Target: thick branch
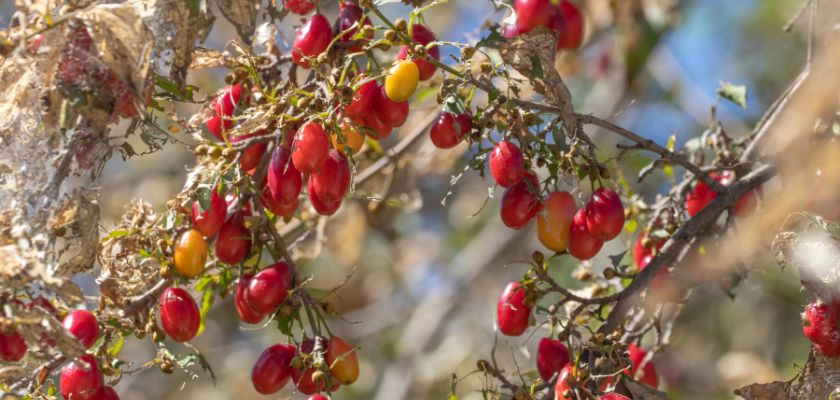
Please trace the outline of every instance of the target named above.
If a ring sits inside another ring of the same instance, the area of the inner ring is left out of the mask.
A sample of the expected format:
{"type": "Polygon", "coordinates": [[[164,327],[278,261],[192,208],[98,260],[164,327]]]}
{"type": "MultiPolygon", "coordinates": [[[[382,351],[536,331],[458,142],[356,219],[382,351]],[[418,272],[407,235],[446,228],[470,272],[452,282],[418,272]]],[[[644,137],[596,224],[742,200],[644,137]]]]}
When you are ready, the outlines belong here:
{"type": "Polygon", "coordinates": [[[691,239],[703,233],[709,226],[715,222],[723,211],[732,207],[745,194],[761,185],[775,175],[776,169],[770,165],[763,165],[752,172],[725,190],[698,214],[677,230],[660,251],[652,260],[647,267],[637,274],[629,286],[625,288],[607,320],[598,331],[605,334],[612,333],[622,323],[629,312],[638,302],[643,291],[648,288],[659,271],[674,260],[684,247],[688,245],[691,239]]]}

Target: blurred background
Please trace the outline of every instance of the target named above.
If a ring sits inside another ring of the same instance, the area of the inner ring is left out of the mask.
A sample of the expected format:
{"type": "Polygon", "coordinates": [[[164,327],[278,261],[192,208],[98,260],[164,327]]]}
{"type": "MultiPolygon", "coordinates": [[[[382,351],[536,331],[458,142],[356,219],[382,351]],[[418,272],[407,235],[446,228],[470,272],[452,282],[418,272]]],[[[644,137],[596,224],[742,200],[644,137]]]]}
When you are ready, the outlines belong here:
{"type": "MultiPolygon", "coordinates": [[[[496,357],[510,371],[535,369],[534,350],[544,331],[509,339],[494,332],[495,302],[505,283],[520,278],[533,251],[542,248],[532,226],[520,232],[506,229],[498,219],[499,190],[492,191],[493,183],[468,169],[453,188],[450,180],[465,170],[469,152],[465,144],[449,151],[436,150],[426,138],[410,152],[396,182],[385,194],[389,202],[348,201],[326,228],[326,242],[302,241],[295,252],[316,257],[301,264],[305,273],[313,276],[312,288],[329,289],[353,275],[331,300],[342,317],[331,320],[332,331],[359,347],[362,375],[357,383],[336,393],[335,400],[442,399],[449,395],[452,373],[458,377],[457,394],[461,399],[480,399],[486,380],[475,368],[476,360],[487,357],[496,342],[496,357]]],[[[759,117],[803,66],[805,49],[801,22],[788,34],[781,30],[799,6],[798,0],[661,0],[614,2],[607,0],[584,0],[590,34],[580,53],[562,55],[557,65],[568,82],[580,112],[602,116],[664,144],[673,133],[679,146],[704,132],[721,80],[747,86],[749,95],[746,110],[722,101],[717,113],[731,137],[748,133],[759,117]]],[[[733,389],[749,383],[791,379],[805,362],[810,346],[801,333],[799,314],[807,301],[794,270],[783,271],[770,258],[746,260],[749,278],[730,290],[714,283],[697,289],[679,316],[669,346],[654,358],[665,388],[673,399],[729,399],[733,389]]],[[[283,338],[270,327],[259,330],[241,329],[231,300],[216,301],[204,333],[192,343],[204,353],[218,377],[215,387],[207,374],[191,379],[181,373],[166,376],[152,368],[125,376],[117,388],[123,399],[261,399],[250,384],[250,367],[263,349],[283,338]]],[[[156,153],[124,160],[117,153],[108,163],[101,178],[104,231],[114,224],[131,198],[141,198],[163,211],[164,203],[182,187],[188,167],[196,162],[189,146],[172,143],[156,153]]],[[[454,0],[427,13],[425,21],[442,40],[473,42],[487,34],[485,21],[501,21],[508,12],[495,9],[490,1],[454,0]]],[[[224,70],[203,70],[191,75],[190,83],[201,87],[201,99],[223,85],[224,70]]],[[[649,200],[669,188],[669,178],[659,171],[639,185],[629,178],[634,191],[649,200]]],[[[590,266],[597,272],[610,264],[606,256],[620,253],[632,245],[632,234],[610,242],[590,266]]],[[[236,31],[216,12],[217,20],[206,46],[222,50],[236,31]]],[[[569,277],[577,265],[567,257],[560,257],[551,268],[556,280],[573,288],[581,283],[569,277]]],[[[125,359],[146,360],[154,354],[148,341],[131,340],[124,349],[125,359]]],[[[437,109],[432,98],[417,103],[402,135],[437,109]]],[[[592,131],[605,159],[614,154],[613,136],[592,131]]],[[[635,155],[622,164],[627,175],[632,178],[650,159],[635,155]]],[[[292,15],[279,30],[286,52],[298,22],[292,15]]],[[[398,3],[384,7],[390,17],[407,16],[407,8],[398,3]]],[[[13,6],[5,1],[0,6],[0,24],[7,25],[13,6]]],[[[177,112],[188,119],[198,108],[180,105],[177,112]]],[[[78,279],[91,292],[97,290],[92,277],[78,279]]],[[[303,398],[287,389],[273,398],[303,398]]],[[[332,20],[338,12],[332,4],[322,10],[332,20]]],[[[142,150],[143,144],[134,137],[129,143],[142,150]]],[[[378,181],[366,188],[376,195],[378,181]]]]}

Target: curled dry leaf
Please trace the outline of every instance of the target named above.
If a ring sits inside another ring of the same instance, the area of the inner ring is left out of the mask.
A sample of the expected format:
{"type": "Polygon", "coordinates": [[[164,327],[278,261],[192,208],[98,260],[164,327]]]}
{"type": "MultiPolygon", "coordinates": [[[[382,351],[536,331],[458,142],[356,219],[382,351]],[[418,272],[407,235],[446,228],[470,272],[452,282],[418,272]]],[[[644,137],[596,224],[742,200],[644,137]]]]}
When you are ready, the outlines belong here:
{"type": "Polygon", "coordinates": [[[778,381],[764,384],[752,384],[735,390],[734,394],[748,400],[784,400],[788,399],[787,391],[790,387],[790,383],[778,381]]]}

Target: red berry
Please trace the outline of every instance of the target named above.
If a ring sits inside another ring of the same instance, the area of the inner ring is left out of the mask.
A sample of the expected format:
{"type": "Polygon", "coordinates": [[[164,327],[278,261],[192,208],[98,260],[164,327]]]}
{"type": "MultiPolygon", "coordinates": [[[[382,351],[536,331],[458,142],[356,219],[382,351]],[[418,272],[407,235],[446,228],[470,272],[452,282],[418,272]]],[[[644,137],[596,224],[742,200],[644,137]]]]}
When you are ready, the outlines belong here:
{"type": "Polygon", "coordinates": [[[625,219],[624,214],[624,209],[619,196],[616,192],[610,189],[602,187],[596,190],[592,195],[586,206],[587,228],[592,235],[603,241],[608,241],[618,236],[623,228],[625,219]]]}
{"type": "Polygon", "coordinates": [[[407,101],[400,102],[396,102],[392,100],[387,96],[383,87],[379,87],[378,93],[375,99],[374,107],[374,111],[381,122],[389,126],[394,128],[402,126],[405,122],[409,114],[409,105],[407,101]]]}
{"type": "MultiPolygon", "coordinates": [[[[412,36],[413,40],[424,46],[436,40],[434,33],[427,27],[421,24],[412,24],[412,36]]],[[[417,65],[419,72],[419,80],[424,81],[430,79],[436,71],[437,66],[431,62],[419,58],[412,61],[417,65]]],[[[436,46],[427,49],[427,55],[436,60],[440,60],[440,49],[436,46]]],[[[401,46],[398,55],[398,59],[403,60],[408,58],[408,46],[401,46]]]]}
{"type": "Polygon", "coordinates": [[[537,367],[541,378],[546,382],[568,364],[570,360],[569,352],[565,345],[560,340],[548,338],[543,338],[539,341],[537,355],[537,367]]]}
{"type": "MultiPolygon", "coordinates": [[[[240,159],[240,163],[242,170],[251,175],[255,174],[256,169],[259,165],[266,150],[268,145],[267,143],[255,143],[243,150],[240,159]]],[[[254,136],[253,134],[249,135],[239,136],[231,140],[232,144],[254,136]]]]}
{"type": "Polygon", "coordinates": [[[304,68],[310,68],[310,63],[303,58],[313,58],[317,57],[326,50],[332,39],[332,29],[327,19],[322,14],[314,14],[298,31],[292,49],[293,61],[298,65],[304,68]]]}
{"type": "Polygon", "coordinates": [[[446,149],[454,147],[462,141],[464,137],[458,120],[453,114],[444,111],[440,113],[438,119],[432,126],[430,130],[430,137],[433,144],[439,148],[446,149]]]}
{"type": "MultiPolygon", "coordinates": [[[[758,199],[760,191],[760,188],[751,191],[739,198],[734,207],[734,215],[737,217],[744,217],[748,216],[754,212],[758,205],[758,199]]],[[[731,171],[726,171],[721,174],[719,181],[722,185],[727,186],[731,185],[734,181],[735,177],[731,171]]]]}
{"type": "Polygon", "coordinates": [[[202,210],[202,206],[200,201],[194,201],[192,206],[191,215],[193,229],[197,230],[204,236],[209,238],[216,235],[224,223],[225,218],[227,214],[227,207],[223,197],[218,194],[218,190],[214,187],[210,192],[209,200],[209,204],[207,208],[202,210]]]}
{"type": "Polygon", "coordinates": [[[317,196],[317,195],[314,191],[310,190],[309,195],[310,202],[313,207],[319,214],[324,215],[332,215],[339,209],[342,202],[342,198],[332,201],[326,201],[317,196]]]}
{"type": "Polygon", "coordinates": [[[17,362],[23,358],[28,348],[21,334],[16,331],[10,331],[7,333],[0,332],[0,360],[7,362],[17,362]]]}
{"type": "Polygon", "coordinates": [[[568,364],[561,370],[555,385],[555,400],[572,400],[572,397],[567,397],[563,394],[571,390],[571,385],[570,383],[574,368],[574,364],[568,364]]]}
{"type": "Polygon", "coordinates": [[[569,242],[569,253],[576,258],[580,260],[588,260],[595,256],[600,250],[604,242],[594,236],[588,231],[587,224],[586,208],[581,208],[575,215],[572,221],[569,242]]]}
{"type": "Polygon", "coordinates": [[[328,397],[325,396],[320,394],[315,394],[307,398],[307,400],[329,400],[328,397]]]}
{"type": "Polygon", "coordinates": [[[287,383],[291,375],[293,369],[291,363],[297,352],[294,346],[285,344],[277,344],[266,349],[256,361],[252,370],[251,379],[254,387],[260,394],[272,394],[281,390],[287,383]]]}
{"type": "Polygon", "coordinates": [[[258,312],[253,309],[246,299],[246,294],[248,291],[248,287],[253,275],[251,274],[243,274],[241,277],[237,285],[235,293],[234,301],[238,316],[244,322],[251,324],[255,324],[260,322],[264,319],[266,315],[258,312]]]}
{"type": "Polygon", "coordinates": [[[507,336],[519,336],[523,334],[528,327],[531,308],[525,304],[526,296],[525,289],[521,287],[520,282],[511,282],[506,286],[497,303],[497,319],[501,333],[507,336]]]}
{"type": "Polygon", "coordinates": [[[568,0],[564,0],[558,5],[559,9],[552,21],[562,15],[563,29],[560,33],[557,46],[558,49],[575,49],[579,48],[583,40],[584,26],[584,18],[579,8],[568,0]]]}
{"type": "Polygon", "coordinates": [[[365,131],[368,136],[375,140],[381,140],[387,138],[391,133],[393,128],[382,121],[380,119],[374,111],[365,117],[362,125],[366,128],[365,131]]]}
{"type": "Polygon", "coordinates": [[[248,255],[251,245],[251,233],[244,225],[244,217],[241,212],[232,216],[224,223],[219,232],[215,245],[215,252],[218,259],[223,262],[229,264],[236,264],[244,260],[248,255]]]}
{"type": "Polygon", "coordinates": [[[502,187],[509,188],[521,181],[525,175],[524,159],[521,151],[518,146],[508,141],[503,140],[497,143],[490,154],[489,159],[491,173],[496,182],[502,187]]]}
{"type": "Polygon", "coordinates": [[[838,320],[840,320],[840,305],[813,302],[805,309],[805,319],[803,325],[803,334],[827,357],[837,357],[840,353],[840,334],[838,331],[838,320]]]}
{"type": "Polygon", "coordinates": [[[299,197],[303,185],[301,172],[297,169],[291,161],[291,151],[283,147],[277,147],[272,153],[267,172],[266,184],[273,198],[286,203],[291,202],[299,197]]]}
{"type": "MultiPolygon", "coordinates": [[[[358,31],[359,27],[372,25],[370,19],[366,17],[361,7],[351,2],[341,3],[338,19],[339,19],[339,31],[342,32],[347,31],[341,38],[342,43],[351,41],[358,31]],[[356,27],[348,31],[356,23],[360,23],[356,27]]],[[[361,51],[364,47],[361,45],[355,45],[347,49],[348,51],[353,52],[361,51]]],[[[367,36],[364,38],[358,40],[366,44],[373,36],[367,36]]]]}
{"type": "Polygon", "coordinates": [[[315,7],[315,2],[312,0],[284,0],[284,7],[292,13],[300,15],[304,15],[312,11],[315,7]]]}
{"type": "Polygon", "coordinates": [[[285,202],[275,197],[271,191],[270,191],[268,186],[263,188],[262,195],[260,196],[260,200],[264,207],[268,209],[273,213],[283,218],[292,218],[294,215],[299,205],[299,199],[295,198],[290,201],[285,202]]]}
{"type": "Polygon", "coordinates": [[[160,299],[160,312],[161,326],[167,335],[174,340],[178,342],[185,342],[190,340],[195,337],[198,332],[201,320],[199,309],[194,299],[190,296],[188,292],[181,288],[170,287],[163,292],[160,299]]]}
{"type": "Polygon", "coordinates": [[[606,393],[599,398],[599,400],[631,400],[631,399],[623,395],[616,393],[612,392],[610,393],[606,393]]]}
{"type": "Polygon", "coordinates": [[[353,119],[359,119],[363,118],[371,113],[375,99],[378,95],[378,90],[379,86],[375,80],[369,80],[360,86],[355,92],[350,104],[344,109],[346,117],[353,119]]]}
{"type": "Polygon", "coordinates": [[[658,376],[655,366],[652,361],[646,361],[643,366],[642,363],[647,355],[647,351],[631,343],[628,347],[629,357],[632,364],[632,372],[634,379],[638,378],[639,381],[653,387],[658,387],[658,376]],[[640,367],[642,368],[642,372],[637,372],[640,367]]]}
{"type": "Polygon", "coordinates": [[[255,311],[262,314],[266,314],[272,311],[282,303],[286,299],[288,291],[292,288],[293,280],[293,272],[290,266],[284,262],[278,262],[266,268],[254,275],[248,284],[248,288],[244,294],[244,298],[248,305],[255,311]]]}
{"type": "Polygon", "coordinates": [[[525,32],[522,31],[518,26],[514,25],[506,25],[503,30],[502,35],[503,37],[509,40],[514,38],[525,32]]]}
{"type": "Polygon", "coordinates": [[[348,189],[350,184],[350,166],[345,156],[341,153],[334,149],[329,151],[329,156],[320,171],[310,175],[307,189],[324,202],[331,203],[342,200],[348,189]]]}
{"type": "Polygon", "coordinates": [[[330,145],[329,137],[326,133],[321,125],[313,122],[308,122],[299,128],[295,136],[295,147],[292,153],[292,161],[295,167],[302,173],[312,173],[316,172],[322,167],[328,156],[330,145]]]}
{"type": "Polygon", "coordinates": [[[529,172],[525,179],[510,188],[506,190],[502,197],[501,202],[500,214],[502,220],[505,225],[513,229],[522,229],[535,217],[542,207],[540,196],[535,191],[539,190],[539,182],[535,175],[529,172]]]}
{"type": "Polygon", "coordinates": [[[75,337],[76,337],[85,348],[90,348],[97,340],[99,336],[99,325],[97,319],[90,311],[84,310],[74,310],[63,319],[63,326],[75,337]]]}
{"type": "Polygon", "coordinates": [[[64,399],[83,400],[91,400],[97,392],[103,385],[103,376],[97,361],[94,356],[87,354],[80,357],[76,360],[66,365],[62,370],[60,380],[60,390],[64,399]]]}
{"type": "Polygon", "coordinates": [[[232,116],[235,112],[241,98],[241,84],[237,83],[238,84],[225,86],[214,100],[214,102],[220,106],[216,109],[219,114],[228,117],[232,116]]]}
{"type": "MultiPolygon", "coordinates": [[[[707,184],[701,181],[697,181],[693,189],[686,195],[686,209],[689,215],[693,217],[715,199],[717,195],[707,184]]],[[[712,175],[716,180],[716,174],[712,175]]]]}
{"type": "Polygon", "coordinates": [[[466,137],[472,129],[472,116],[468,113],[463,113],[456,116],[456,118],[462,137],[466,137]]]}
{"type": "Polygon", "coordinates": [[[515,0],[514,6],[517,16],[517,27],[523,32],[529,32],[539,26],[548,26],[550,20],[557,11],[555,7],[551,4],[551,0],[515,0]]]}
{"type": "Polygon", "coordinates": [[[110,386],[103,386],[97,390],[92,399],[93,400],[120,400],[120,398],[116,391],[110,386]]]}

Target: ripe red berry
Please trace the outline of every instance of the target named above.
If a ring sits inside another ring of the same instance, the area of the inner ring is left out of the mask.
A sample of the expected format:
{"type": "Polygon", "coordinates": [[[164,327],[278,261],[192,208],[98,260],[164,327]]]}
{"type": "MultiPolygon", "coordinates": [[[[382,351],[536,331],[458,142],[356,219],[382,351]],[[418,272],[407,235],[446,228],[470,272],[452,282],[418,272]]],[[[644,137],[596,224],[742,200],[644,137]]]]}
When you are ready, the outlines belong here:
{"type": "MultiPolygon", "coordinates": [[[[268,143],[255,143],[244,149],[240,157],[240,163],[242,170],[246,172],[248,175],[252,175],[256,172],[256,168],[258,167],[267,148],[268,143]]],[[[245,135],[232,138],[231,142],[235,143],[252,137],[256,134],[245,135]]]]}
{"type": "Polygon", "coordinates": [[[539,191],[539,182],[535,175],[529,172],[523,180],[505,191],[502,197],[501,202],[500,214],[502,220],[505,225],[513,229],[522,229],[536,216],[541,209],[542,205],[539,194],[535,191],[539,191]]]}
{"type": "Polygon", "coordinates": [[[64,399],[83,400],[91,400],[97,392],[103,385],[103,376],[97,361],[93,355],[86,354],[66,365],[62,370],[60,380],[60,390],[64,399]]]}
{"type": "Polygon", "coordinates": [[[332,38],[332,29],[327,19],[322,14],[314,14],[298,31],[292,49],[293,61],[298,65],[304,68],[308,68],[312,65],[304,58],[316,58],[327,49],[332,38]]]}
{"type": "Polygon", "coordinates": [[[371,138],[375,140],[381,140],[387,138],[391,133],[393,128],[381,121],[376,112],[372,112],[363,118],[363,126],[368,129],[365,129],[366,134],[371,138]]]}
{"type": "Polygon", "coordinates": [[[284,7],[292,13],[300,15],[304,15],[308,13],[314,9],[315,5],[313,0],[284,0],[284,7]]]}
{"type": "MultiPolygon", "coordinates": [[[[350,2],[341,3],[338,19],[339,19],[339,32],[348,31],[341,37],[341,41],[345,43],[351,41],[358,31],[359,27],[372,25],[370,19],[366,17],[361,7],[354,3],[350,2]],[[355,28],[350,29],[353,25],[359,23],[355,28]]],[[[361,51],[364,47],[359,44],[348,48],[348,51],[353,52],[361,51]]],[[[366,43],[373,37],[370,35],[358,40],[364,43],[366,43]]]]}
{"type": "Polygon", "coordinates": [[[571,390],[571,382],[574,369],[574,364],[568,364],[561,370],[555,385],[555,400],[572,400],[572,397],[568,397],[564,395],[566,392],[571,390]]]}
{"type": "Polygon", "coordinates": [[[526,298],[525,289],[521,287],[520,282],[511,282],[505,288],[498,300],[497,305],[497,319],[501,333],[507,336],[519,336],[523,334],[528,327],[531,308],[525,304],[526,298]]]}
{"type": "Polygon", "coordinates": [[[369,80],[360,86],[355,92],[350,104],[344,110],[347,117],[351,119],[361,119],[371,113],[375,99],[378,95],[378,90],[379,86],[375,80],[369,80]]]}
{"type": "Polygon", "coordinates": [[[110,386],[103,386],[97,390],[92,399],[93,400],[120,400],[120,398],[116,391],[110,386]]]}
{"type": "Polygon", "coordinates": [[[546,382],[568,364],[570,360],[569,352],[565,345],[560,340],[548,338],[543,338],[539,341],[537,353],[537,367],[540,377],[546,382]]]}
{"type": "Polygon", "coordinates": [[[209,203],[206,208],[202,209],[201,202],[197,200],[193,202],[191,213],[192,225],[193,229],[197,230],[204,236],[210,238],[216,235],[224,223],[225,218],[227,214],[227,207],[225,202],[223,196],[219,195],[217,188],[214,187],[210,192],[209,199],[209,203]]]}
{"type": "Polygon", "coordinates": [[[840,356],[840,332],[838,332],[838,322],[840,322],[840,305],[835,303],[831,304],[817,302],[813,302],[806,307],[803,324],[803,333],[825,357],[835,357],[840,356]]]}
{"type": "Polygon", "coordinates": [[[258,313],[265,314],[269,313],[285,301],[288,291],[292,288],[293,280],[293,272],[290,266],[284,262],[278,262],[262,270],[255,275],[253,277],[248,284],[248,289],[244,294],[244,298],[246,302],[252,309],[258,313]]]}
{"type": "Polygon", "coordinates": [[[292,153],[292,161],[297,170],[303,173],[313,173],[318,171],[323,165],[327,158],[330,147],[330,142],[329,137],[324,130],[322,126],[314,122],[308,122],[299,128],[295,136],[295,140],[294,149],[292,153]]]}
{"type": "Polygon", "coordinates": [[[297,352],[294,346],[285,344],[277,344],[266,349],[260,356],[255,363],[252,370],[251,379],[254,387],[260,394],[272,394],[281,390],[287,383],[291,375],[293,369],[291,363],[297,352]]]}
{"type": "Polygon", "coordinates": [[[317,212],[322,215],[332,215],[339,209],[342,202],[342,198],[332,201],[326,201],[317,196],[317,195],[314,191],[310,190],[308,194],[309,194],[310,203],[317,212]]]}
{"type": "Polygon", "coordinates": [[[350,166],[345,156],[341,153],[334,149],[329,151],[329,156],[320,171],[310,175],[308,185],[308,190],[313,193],[316,197],[324,202],[331,203],[342,200],[350,185],[350,166]]]}
{"type": "Polygon", "coordinates": [[[613,392],[609,393],[606,393],[599,398],[599,400],[631,400],[631,399],[623,395],[613,392]]]}
{"type": "Polygon", "coordinates": [[[551,0],[515,0],[514,7],[517,17],[517,26],[520,31],[527,33],[539,26],[548,26],[550,20],[557,11],[555,7],[551,4],[551,0]]]}
{"type": "Polygon", "coordinates": [[[272,153],[267,172],[266,184],[273,198],[279,201],[287,203],[297,199],[301,192],[303,184],[301,172],[296,168],[291,160],[291,151],[283,147],[277,147],[272,153]]]}
{"type": "Polygon", "coordinates": [[[85,348],[90,348],[97,340],[99,336],[99,325],[97,319],[90,311],[84,310],[74,310],[65,317],[63,321],[63,326],[75,337],[76,337],[85,348]]]}
{"type": "Polygon", "coordinates": [[[12,330],[6,333],[0,331],[0,360],[7,362],[16,362],[22,359],[26,353],[28,347],[21,334],[16,331],[12,330]]]}
{"type": "Polygon", "coordinates": [[[619,196],[616,192],[610,189],[602,187],[596,190],[592,195],[586,206],[587,228],[592,235],[603,241],[608,241],[618,236],[623,228],[625,220],[624,213],[624,209],[619,196]]]}
{"type": "Polygon", "coordinates": [[[489,157],[490,169],[493,177],[498,184],[503,187],[509,188],[521,181],[525,175],[524,159],[521,151],[518,146],[508,141],[504,140],[497,143],[494,147],[489,157]]]}
{"type": "Polygon", "coordinates": [[[215,252],[218,259],[223,262],[229,264],[236,264],[244,260],[248,255],[251,245],[251,233],[244,225],[244,210],[232,216],[224,223],[219,232],[215,245],[215,252]]]}
{"type": "Polygon", "coordinates": [[[557,47],[559,49],[575,49],[579,48],[583,40],[584,26],[584,19],[579,7],[567,0],[563,0],[558,6],[558,10],[552,19],[552,23],[557,23],[553,21],[558,18],[562,18],[562,24],[563,28],[560,32],[557,47]]]}
{"type": "Polygon", "coordinates": [[[385,93],[384,88],[380,86],[375,98],[374,111],[381,122],[389,126],[394,128],[402,126],[405,122],[409,114],[409,106],[408,101],[397,102],[390,99],[385,93]]]}
{"type": "Polygon", "coordinates": [[[328,397],[325,396],[320,394],[315,394],[307,398],[307,400],[329,400],[328,397]]]}
{"type": "Polygon", "coordinates": [[[161,326],[167,335],[174,340],[178,342],[185,342],[190,340],[195,337],[198,332],[201,320],[199,309],[194,299],[190,296],[188,292],[181,288],[169,287],[161,294],[160,303],[160,314],[161,326]]]}
{"type": "Polygon", "coordinates": [[[466,127],[459,119],[463,119],[461,115],[466,116],[465,122],[470,118],[467,114],[462,114],[457,117],[450,113],[445,111],[440,113],[438,119],[432,126],[430,130],[430,137],[433,144],[437,147],[442,149],[446,149],[454,147],[464,139],[464,134],[471,129],[471,119],[470,126],[466,127]]]}
{"type": "Polygon", "coordinates": [[[686,195],[686,209],[689,215],[693,217],[715,199],[717,195],[707,184],[701,181],[697,181],[693,189],[686,195]]]}
{"type": "Polygon", "coordinates": [[[600,250],[604,242],[592,235],[588,230],[587,225],[586,208],[581,208],[575,215],[572,221],[569,240],[569,253],[576,258],[580,260],[588,260],[595,256],[600,250]]]}
{"type": "Polygon", "coordinates": [[[651,360],[646,362],[642,365],[648,352],[632,343],[628,346],[629,358],[632,364],[632,373],[633,377],[643,383],[653,387],[658,387],[658,376],[655,366],[651,360]],[[641,372],[638,372],[639,368],[642,368],[641,372]]]}
{"type": "Polygon", "coordinates": [[[359,362],[354,348],[340,337],[334,336],[329,342],[325,354],[325,358],[331,374],[340,384],[349,385],[355,382],[359,376],[359,362]]]}
{"type": "Polygon", "coordinates": [[[295,198],[288,202],[284,202],[274,196],[272,192],[270,191],[268,186],[264,186],[260,200],[264,207],[268,209],[273,213],[283,218],[292,218],[294,215],[299,205],[299,199],[295,198]]]}
{"type": "Polygon", "coordinates": [[[253,276],[252,274],[243,274],[240,278],[235,291],[234,303],[239,317],[241,321],[251,324],[255,324],[260,322],[264,319],[266,315],[258,312],[253,309],[246,299],[246,292],[247,294],[249,284],[253,276]]]}
{"type": "Polygon", "coordinates": [[[242,88],[240,83],[236,83],[238,84],[225,86],[214,100],[215,103],[219,105],[217,112],[222,115],[228,117],[234,114],[241,99],[242,88]]]}
{"type": "MultiPolygon", "coordinates": [[[[422,45],[426,45],[436,40],[434,33],[427,27],[421,24],[412,24],[412,39],[422,45]]],[[[437,67],[434,63],[419,58],[414,61],[419,71],[419,80],[424,81],[430,79],[436,71],[437,67]]],[[[436,60],[440,60],[440,49],[436,46],[427,49],[427,55],[436,60]]],[[[403,60],[407,59],[409,50],[408,46],[401,46],[398,55],[398,59],[403,60]]]]}

